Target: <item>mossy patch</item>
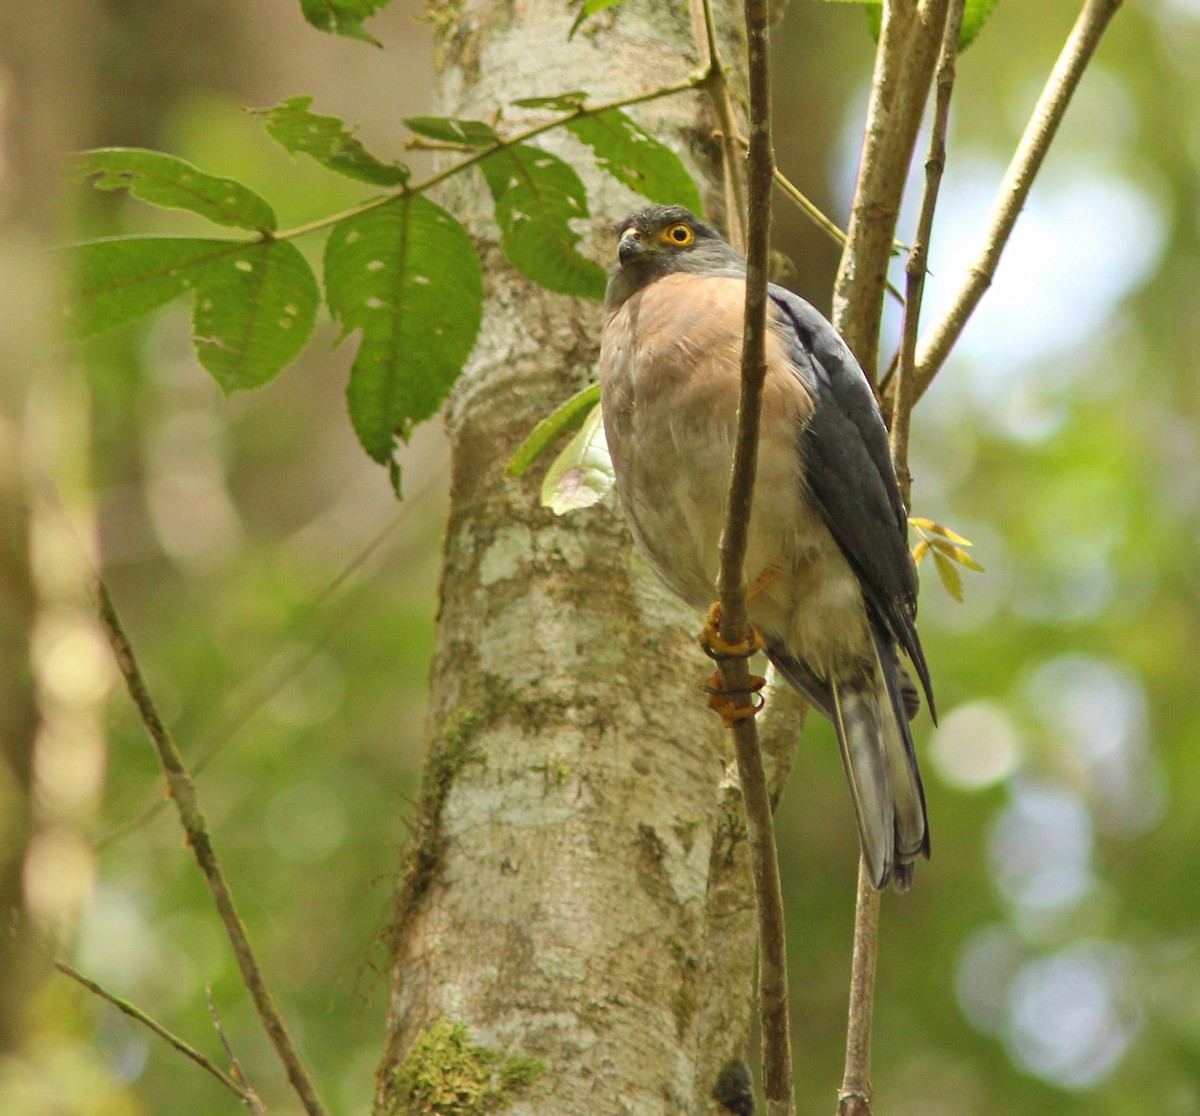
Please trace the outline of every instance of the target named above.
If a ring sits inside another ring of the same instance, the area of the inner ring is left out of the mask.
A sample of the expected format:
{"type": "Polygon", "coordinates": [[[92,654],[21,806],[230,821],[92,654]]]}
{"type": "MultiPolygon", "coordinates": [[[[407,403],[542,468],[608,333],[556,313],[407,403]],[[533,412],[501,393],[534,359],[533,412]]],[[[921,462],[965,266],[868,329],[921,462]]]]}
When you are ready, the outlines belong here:
{"type": "Polygon", "coordinates": [[[465,1025],[442,1018],[435,1021],[420,1034],[404,1062],[396,1071],[394,1082],[392,1116],[479,1116],[509,1108],[514,1095],[531,1087],[545,1072],[545,1064],[535,1059],[513,1056],[473,1043],[465,1025]]]}

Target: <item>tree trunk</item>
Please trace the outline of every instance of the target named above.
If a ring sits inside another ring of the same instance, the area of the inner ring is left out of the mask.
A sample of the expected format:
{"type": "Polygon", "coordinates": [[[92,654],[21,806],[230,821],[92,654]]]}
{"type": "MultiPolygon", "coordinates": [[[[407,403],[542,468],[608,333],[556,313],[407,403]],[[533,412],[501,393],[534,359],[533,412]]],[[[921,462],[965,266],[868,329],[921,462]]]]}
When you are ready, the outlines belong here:
{"type": "MultiPolygon", "coordinates": [[[[708,1095],[722,1064],[746,1050],[754,953],[753,905],[730,744],[695,687],[708,672],[693,642],[699,619],[668,599],[632,547],[614,502],[559,519],[538,506],[538,478],[506,479],[502,466],[536,420],[588,380],[602,322],[599,306],[549,294],[514,273],[497,249],[485,194],[474,182],[457,182],[444,202],[473,226],[484,252],[489,297],[480,342],[447,410],[453,465],[425,772],[413,837],[398,894],[388,1043],[378,1076],[377,1113],[433,1111],[438,1089],[459,1099],[436,1112],[488,1111],[487,1088],[497,1089],[520,1113],[699,1113],[714,1110],[708,1095]]],[[[440,97],[446,114],[485,119],[515,98],[585,89],[597,99],[636,93],[684,76],[699,64],[690,29],[677,6],[638,4],[603,13],[567,42],[571,13],[558,0],[533,0],[518,6],[471,0],[441,31],[440,97]]],[[[699,93],[644,105],[638,119],[710,177],[711,119],[699,93]]],[[[607,260],[614,248],[605,226],[638,203],[597,173],[570,138],[553,131],[545,144],[581,168],[596,219],[593,255],[607,260]]]]}

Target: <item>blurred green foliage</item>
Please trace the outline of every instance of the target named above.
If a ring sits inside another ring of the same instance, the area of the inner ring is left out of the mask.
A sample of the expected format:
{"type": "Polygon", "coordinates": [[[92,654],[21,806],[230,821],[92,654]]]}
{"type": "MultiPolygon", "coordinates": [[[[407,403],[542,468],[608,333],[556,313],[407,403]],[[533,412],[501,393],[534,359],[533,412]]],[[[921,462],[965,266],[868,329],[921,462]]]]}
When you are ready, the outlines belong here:
{"type": "MultiPolygon", "coordinates": [[[[1190,0],[1149,0],[1120,11],[1068,117],[1027,213],[1035,242],[1011,250],[976,322],[914,418],[914,512],[963,532],[988,573],[966,578],[964,605],[948,599],[927,568],[922,627],[944,717],[938,731],[920,721],[934,849],[909,896],[885,899],[874,1069],[878,1111],[889,1116],[1200,1113],[1200,903],[1193,890],[1198,867],[1200,554],[1200,7],[1190,0]],[[1039,225],[1038,206],[1050,197],[1063,206],[1039,225]],[[1060,256],[1088,261],[1087,274],[1073,275],[1060,256]]],[[[201,801],[267,974],[334,1111],[365,1111],[380,1047],[387,986],[379,940],[418,769],[444,501],[444,451],[434,422],[403,452],[408,501],[399,507],[355,443],[342,399],[349,357],[318,342],[284,380],[225,404],[190,352],[186,315],[171,314],[89,344],[94,476],[109,582],[158,701],[200,778],[201,801]]],[[[226,3],[220,27],[239,43],[220,72],[181,61],[150,109],[131,68],[114,65],[103,86],[139,112],[98,122],[97,142],[157,146],[268,195],[289,225],[354,204],[361,191],[268,145],[240,108],[311,92],[349,121],[385,106],[366,126],[372,151],[397,156],[389,121],[426,110],[431,47],[402,6],[371,21],[385,52],[311,35],[286,4],[265,23],[226,3]],[[397,95],[389,80],[398,68],[424,76],[397,95]]],[[[108,799],[95,829],[99,876],[74,957],[79,967],[215,1056],[206,983],[247,1073],[274,1113],[295,1109],[254,1021],[204,887],[162,802],[158,770],[133,712],[118,692],[110,703],[108,799]]],[[[830,1111],[840,1075],[857,843],[830,727],[812,717],[779,818],[791,933],[795,1059],[801,1112],[830,1111]]],[[[232,1111],[228,1094],[108,1007],[56,977],[35,1003],[36,1079],[0,1098],[5,1113],[173,1114],[232,1111]]],[[[963,60],[932,270],[952,285],[963,231],[980,225],[993,186],[1074,15],[1074,5],[1006,0],[963,60]]],[[[855,7],[795,2],[776,35],[779,166],[829,212],[844,214],[873,47],[855,7]]],[[[801,293],[826,306],[835,257],[821,236],[780,205],[776,243],[793,257],[801,293]]],[[[80,234],[196,232],[188,220],[95,194],[81,199],[80,234]]],[[[181,60],[186,35],[165,14],[120,25],[126,54],[181,60]]]]}

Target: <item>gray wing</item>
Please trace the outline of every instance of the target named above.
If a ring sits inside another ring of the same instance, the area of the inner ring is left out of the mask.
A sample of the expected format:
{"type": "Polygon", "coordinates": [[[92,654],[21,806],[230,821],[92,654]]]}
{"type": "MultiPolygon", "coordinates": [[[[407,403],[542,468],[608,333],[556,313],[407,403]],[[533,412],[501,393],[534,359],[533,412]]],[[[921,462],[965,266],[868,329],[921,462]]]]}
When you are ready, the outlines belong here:
{"type": "Polygon", "coordinates": [[[932,717],[936,715],[927,665],[915,626],[918,579],[907,541],[907,514],[891,462],[887,432],[871,388],[857,362],[838,334],[816,309],[792,293],[772,284],[768,291],[789,344],[789,355],[814,399],[814,414],[798,435],[798,447],[810,489],[833,536],[859,578],[870,609],[912,661],[924,689],[932,717]]]}

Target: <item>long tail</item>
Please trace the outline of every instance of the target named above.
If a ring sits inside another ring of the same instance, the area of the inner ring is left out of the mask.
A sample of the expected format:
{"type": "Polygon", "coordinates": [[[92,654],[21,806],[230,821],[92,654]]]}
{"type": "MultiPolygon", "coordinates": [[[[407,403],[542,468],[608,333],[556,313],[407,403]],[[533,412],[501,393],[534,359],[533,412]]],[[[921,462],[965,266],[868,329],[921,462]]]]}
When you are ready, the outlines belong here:
{"type": "Polygon", "coordinates": [[[831,687],[835,726],[858,823],[863,851],[872,880],[880,890],[890,882],[898,890],[907,890],[912,881],[913,863],[918,856],[928,857],[930,845],[924,793],[909,729],[901,684],[891,648],[875,632],[876,660],[874,674],[851,681],[835,681],[831,687]]]}

